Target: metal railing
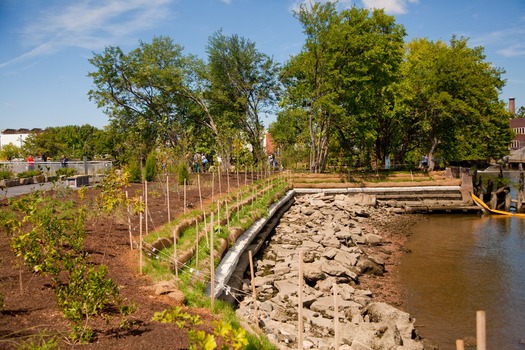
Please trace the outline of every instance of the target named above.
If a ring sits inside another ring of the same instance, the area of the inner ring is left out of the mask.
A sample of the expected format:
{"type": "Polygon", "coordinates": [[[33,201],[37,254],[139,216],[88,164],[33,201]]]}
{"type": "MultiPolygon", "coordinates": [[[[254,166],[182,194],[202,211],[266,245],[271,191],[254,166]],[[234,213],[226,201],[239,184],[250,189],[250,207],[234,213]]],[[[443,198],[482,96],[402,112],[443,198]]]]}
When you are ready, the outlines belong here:
{"type": "MultiPolygon", "coordinates": [[[[88,175],[92,175],[103,174],[112,168],[112,161],[68,161],[67,168],[72,168],[77,170],[77,174],[88,175]]],[[[41,170],[45,175],[54,176],[57,170],[64,166],[59,162],[47,162],[35,161],[32,168],[41,170]]],[[[0,169],[9,169],[15,174],[25,171],[30,170],[31,168],[27,161],[11,161],[9,162],[0,162],[0,169]]]]}

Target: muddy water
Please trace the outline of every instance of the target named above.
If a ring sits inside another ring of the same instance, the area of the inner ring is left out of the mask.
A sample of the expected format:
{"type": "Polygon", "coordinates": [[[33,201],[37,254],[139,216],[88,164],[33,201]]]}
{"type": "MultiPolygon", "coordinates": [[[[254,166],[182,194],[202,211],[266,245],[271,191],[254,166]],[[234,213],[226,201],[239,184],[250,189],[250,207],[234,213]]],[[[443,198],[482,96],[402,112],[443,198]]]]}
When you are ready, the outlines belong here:
{"type": "Polygon", "coordinates": [[[415,227],[407,245],[411,252],[403,257],[400,266],[400,275],[402,286],[406,292],[408,312],[415,318],[418,330],[426,338],[431,339],[443,349],[455,349],[455,340],[469,336],[476,338],[476,310],[486,310],[487,336],[487,348],[503,350],[525,350],[525,333],[525,219],[511,218],[482,217],[474,215],[434,215],[415,227]]]}

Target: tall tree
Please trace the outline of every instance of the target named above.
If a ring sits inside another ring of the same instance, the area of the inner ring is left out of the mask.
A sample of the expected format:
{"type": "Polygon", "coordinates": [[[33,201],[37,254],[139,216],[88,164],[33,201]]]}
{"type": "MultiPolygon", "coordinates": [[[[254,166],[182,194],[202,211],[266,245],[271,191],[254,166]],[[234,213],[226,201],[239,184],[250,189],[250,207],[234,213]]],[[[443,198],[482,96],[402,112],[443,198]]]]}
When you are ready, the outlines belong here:
{"type": "Polygon", "coordinates": [[[261,119],[263,114],[269,112],[275,108],[277,102],[280,86],[277,78],[279,68],[272,58],[257,50],[254,42],[237,35],[225,36],[220,30],[210,37],[207,47],[210,84],[209,95],[214,113],[218,115],[223,125],[221,137],[231,140],[237,136],[244,136],[252,146],[254,158],[258,162],[265,158],[262,147],[264,134],[264,126],[261,119]],[[232,131],[237,129],[241,131],[240,135],[232,131]]]}
{"type": "Polygon", "coordinates": [[[443,158],[451,160],[477,158],[501,157],[511,139],[511,134],[508,122],[509,115],[505,110],[503,103],[498,99],[499,93],[504,84],[502,77],[503,71],[486,62],[482,47],[469,48],[467,44],[468,39],[452,37],[449,45],[442,41],[432,42],[426,39],[416,39],[409,44],[404,69],[408,85],[410,89],[407,101],[410,107],[410,119],[413,125],[418,125],[418,131],[415,136],[422,148],[427,150],[430,169],[434,167],[433,156],[437,150],[443,158]],[[484,141],[490,140],[490,135],[499,135],[489,142],[490,147],[484,141]]]}
{"type": "Polygon", "coordinates": [[[195,57],[183,55],[181,46],[173,43],[169,37],[159,37],[153,39],[151,43],[140,42],[140,46],[126,55],[119,47],[107,47],[102,54],[96,54],[89,61],[98,69],[88,75],[93,78],[95,88],[89,92],[90,98],[96,101],[99,107],[104,108],[114,126],[121,132],[129,134],[135,141],[139,141],[143,149],[140,153],[145,156],[156,143],[164,144],[168,143],[172,146],[181,148],[190,124],[201,121],[202,113],[196,113],[188,94],[194,77],[194,67],[202,64],[195,57]]]}
{"type": "MultiPolygon", "coordinates": [[[[366,152],[370,151],[378,139],[378,133],[382,132],[390,117],[392,94],[388,92],[389,86],[398,79],[398,69],[403,57],[403,39],[405,32],[403,27],[395,24],[393,17],[385,15],[382,10],[371,11],[353,8],[338,12],[335,4],[331,3],[322,4],[316,3],[311,6],[303,5],[296,15],[303,26],[306,40],[301,52],[290,60],[283,71],[282,77],[287,88],[283,107],[291,109],[303,109],[308,115],[307,127],[310,133],[310,171],[315,172],[324,171],[329,153],[330,138],[334,136],[340,147],[344,147],[347,152],[360,149],[366,152]]],[[[385,155],[389,146],[387,142],[378,143],[377,151],[378,155],[385,155]]]]}

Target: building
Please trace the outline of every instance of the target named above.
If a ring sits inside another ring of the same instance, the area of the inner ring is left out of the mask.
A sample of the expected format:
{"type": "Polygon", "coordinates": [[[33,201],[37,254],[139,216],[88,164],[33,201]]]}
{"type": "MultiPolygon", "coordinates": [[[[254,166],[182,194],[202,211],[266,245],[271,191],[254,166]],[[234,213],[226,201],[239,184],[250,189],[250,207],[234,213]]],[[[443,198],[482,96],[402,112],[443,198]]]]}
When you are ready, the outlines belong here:
{"type": "Polygon", "coordinates": [[[18,147],[22,147],[26,139],[30,134],[42,132],[42,129],[37,128],[29,129],[21,128],[23,129],[5,129],[0,132],[0,150],[4,146],[8,144],[12,144],[18,147]]]}

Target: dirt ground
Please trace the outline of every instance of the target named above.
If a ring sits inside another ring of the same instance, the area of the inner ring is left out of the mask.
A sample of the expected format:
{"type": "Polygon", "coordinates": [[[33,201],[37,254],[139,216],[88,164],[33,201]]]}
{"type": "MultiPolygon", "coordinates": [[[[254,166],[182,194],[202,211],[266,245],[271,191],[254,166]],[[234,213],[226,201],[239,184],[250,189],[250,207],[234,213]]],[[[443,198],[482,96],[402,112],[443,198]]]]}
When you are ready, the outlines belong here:
{"type": "MultiPolygon", "coordinates": [[[[4,298],[4,309],[0,313],[0,349],[17,349],[22,343],[37,339],[43,335],[57,337],[60,348],[106,349],[187,349],[189,345],[187,333],[189,329],[179,329],[175,324],[164,324],[150,320],[153,314],[174,305],[174,301],[170,298],[156,295],[148,287],[152,285],[152,281],[138,273],[136,250],[130,251],[128,226],[126,221],[121,218],[113,220],[95,214],[89,215],[86,224],[87,235],[84,248],[89,254],[90,263],[107,265],[110,276],[120,288],[121,296],[137,305],[138,309],[131,317],[133,327],[126,331],[121,330],[114,320],[98,320],[95,324],[96,338],[94,342],[86,345],[73,344],[66,339],[71,327],[58,308],[54,291],[51,287],[49,278],[32,273],[26,269],[20,270],[24,288],[20,291],[18,263],[10,247],[10,239],[5,233],[0,231],[0,290],[4,298]]],[[[403,296],[396,286],[396,266],[406,236],[398,233],[411,221],[409,216],[403,217],[399,216],[391,226],[382,228],[385,232],[390,231],[397,234],[388,234],[389,244],[381,247],[387,267],[387,274],[382,277],[362,280],[363,286],[371,290],[378,298],[401,308],[403,296]]],[[[166,205],[165,182],[150,183],[148,201],[151,218],[149,222],[150,230],[160,227],[168,221],[166,205]]],[[[170,213],[172,219],[184,211],[184,197],[182,187],[171,184],[170,189],[170,213]]],[[[212,333],[214,316],[206,309],[185,309],[187,313],[200,315],[204,323],[194,328],[212,333]]],[[[186,203],[189,208],[200,206],[199,188],[195,183],[186,190],[186,203]]],[[[205,174],[201,181],[201,194],[205,205],[211,201],[212,185],[210,174],[205,174]]],[[[246,182],[251,183],[242,173],[238,180],[234,173],[229,180],[230,189],[236,188],[238,183],[242,186],[246,182]]],[[[93,187],[87,190],[85,201],[94,200],[100,190],[93,187]]],[[[141,193],[141,184],[133,184],[127,190],[130,196],[141,193]]],[[[227,193],[228,182],[225,176],[220,185],[221,193],[227,193]]],[[[68,196],[80,203],[77,191],[70,191],[68,196]]],[[[213,188],[214,196],[218,194],[219,186],[215,180],[213,188]]],[[[0,210],[6,210],[7,203],[4,199],[0,204],[0,210]]],[[[138,218],[135,217],[131,227],[138,228],[138,218]]],[[[51,190],[47,195],[54,195],[51,190]]]]}

